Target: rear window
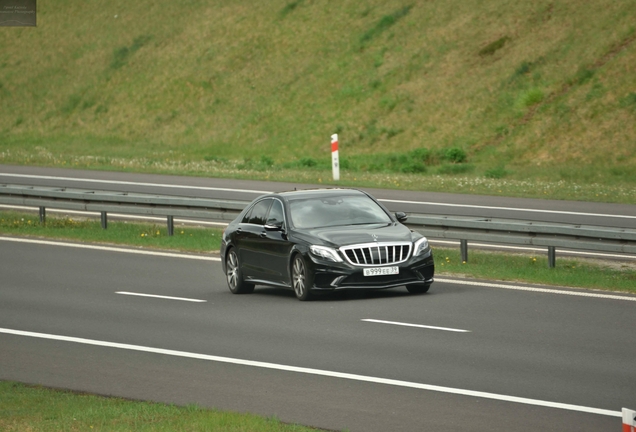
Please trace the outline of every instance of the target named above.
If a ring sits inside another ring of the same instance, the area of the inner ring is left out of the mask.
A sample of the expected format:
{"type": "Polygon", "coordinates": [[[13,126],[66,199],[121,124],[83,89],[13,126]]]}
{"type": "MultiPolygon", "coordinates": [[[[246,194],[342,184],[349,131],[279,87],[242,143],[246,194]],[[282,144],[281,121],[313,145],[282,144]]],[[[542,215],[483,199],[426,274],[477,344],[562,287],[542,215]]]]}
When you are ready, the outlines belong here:
{"type": "Polygon", "coordinates": [[[247,223],[259,225],[265,225],[266,221],[266,217],[273,200],[271,199],[264,199],[254,204],[251,210],[247,212],[242,221],[242,223],[247,223]]]}

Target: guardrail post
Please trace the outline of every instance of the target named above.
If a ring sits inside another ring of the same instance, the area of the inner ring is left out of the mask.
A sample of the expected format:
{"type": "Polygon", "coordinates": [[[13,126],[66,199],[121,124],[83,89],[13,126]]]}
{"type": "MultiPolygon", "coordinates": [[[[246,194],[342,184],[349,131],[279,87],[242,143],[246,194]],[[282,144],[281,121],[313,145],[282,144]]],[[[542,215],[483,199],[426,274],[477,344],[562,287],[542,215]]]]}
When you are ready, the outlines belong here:
{"type": "Polygon", "coordinates": [[[549,268],[555,268],[556,254],[556,248],[553,246],[549,246],[548,249],[548,262],[549,268]]]}
{"type": "Polygon", "coordinates": [[[102,211],[101,214],[101,225],[102,229],[107,229],[107,213],[106,211],[102,211]]]}
{"type": "Polygon", "coordinates": [[[174,232],[174,223],[173,216],[167,216],[167,220],[168,236],[173,236],[174,232]]]}
{"type": "Polygon", "coordinates": [[[468,262],[468,244],[467,240],[460,240],[460,244],[461,258],[462,262],[468,262]]]}
{"type": "Polygon", "coordinates": [[[46,220],[46,210],[44,206],[40,206],[39,209],[39,220],[41,224],[45,224],[46,220]]]}

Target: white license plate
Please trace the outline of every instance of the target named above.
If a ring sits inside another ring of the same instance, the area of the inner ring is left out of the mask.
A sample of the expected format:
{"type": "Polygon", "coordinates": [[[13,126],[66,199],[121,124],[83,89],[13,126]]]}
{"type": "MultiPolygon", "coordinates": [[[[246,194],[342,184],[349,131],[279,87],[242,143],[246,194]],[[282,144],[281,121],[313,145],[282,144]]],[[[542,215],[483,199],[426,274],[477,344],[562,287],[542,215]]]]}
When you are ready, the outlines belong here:
{"type": "Polygon", "coordinates": [[[373,276],[390,275],[399,274],[399,266],[393,266],[391,267],[368,268],[363,268],[363,276],[373,276]]]}

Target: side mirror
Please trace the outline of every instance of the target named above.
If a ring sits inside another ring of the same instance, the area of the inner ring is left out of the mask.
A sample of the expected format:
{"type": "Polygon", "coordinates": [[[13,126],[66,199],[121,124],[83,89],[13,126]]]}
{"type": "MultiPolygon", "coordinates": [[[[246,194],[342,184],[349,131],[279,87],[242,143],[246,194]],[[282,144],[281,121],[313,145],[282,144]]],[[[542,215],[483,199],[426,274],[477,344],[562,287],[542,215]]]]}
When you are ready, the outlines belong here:
{"type": "Polygon", "coordinates": [[[396,212],[395,215],[396,219],[400,222],[402,223],[406,221],[408,218],[406,213],[404,212],[396,212]]]}
{"type": "Polygon", "coordinates": [[[278,221],[274,219],[270,219],[270,221],[269,219],[264,227],[266,231],[282,231],[283,229],[283,223],[282,221],[278,221]]]}

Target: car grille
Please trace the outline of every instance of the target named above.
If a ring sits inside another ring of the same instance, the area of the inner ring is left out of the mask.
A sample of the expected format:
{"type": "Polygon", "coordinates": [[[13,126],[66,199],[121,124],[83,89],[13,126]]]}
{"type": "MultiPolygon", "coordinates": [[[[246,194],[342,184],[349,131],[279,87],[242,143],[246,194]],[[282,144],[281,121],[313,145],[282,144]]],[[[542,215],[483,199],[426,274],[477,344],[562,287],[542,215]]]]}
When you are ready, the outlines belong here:
{"type": "Polygon", "coordinates": [[[345,246],[340,248],[349,262],[350,263],[357,266],[367,266],[388,265],[400,263],[406,261],[410,255],[412,243],[408,242],[401,242],[397,243],[373,243],[345,246]]]}

